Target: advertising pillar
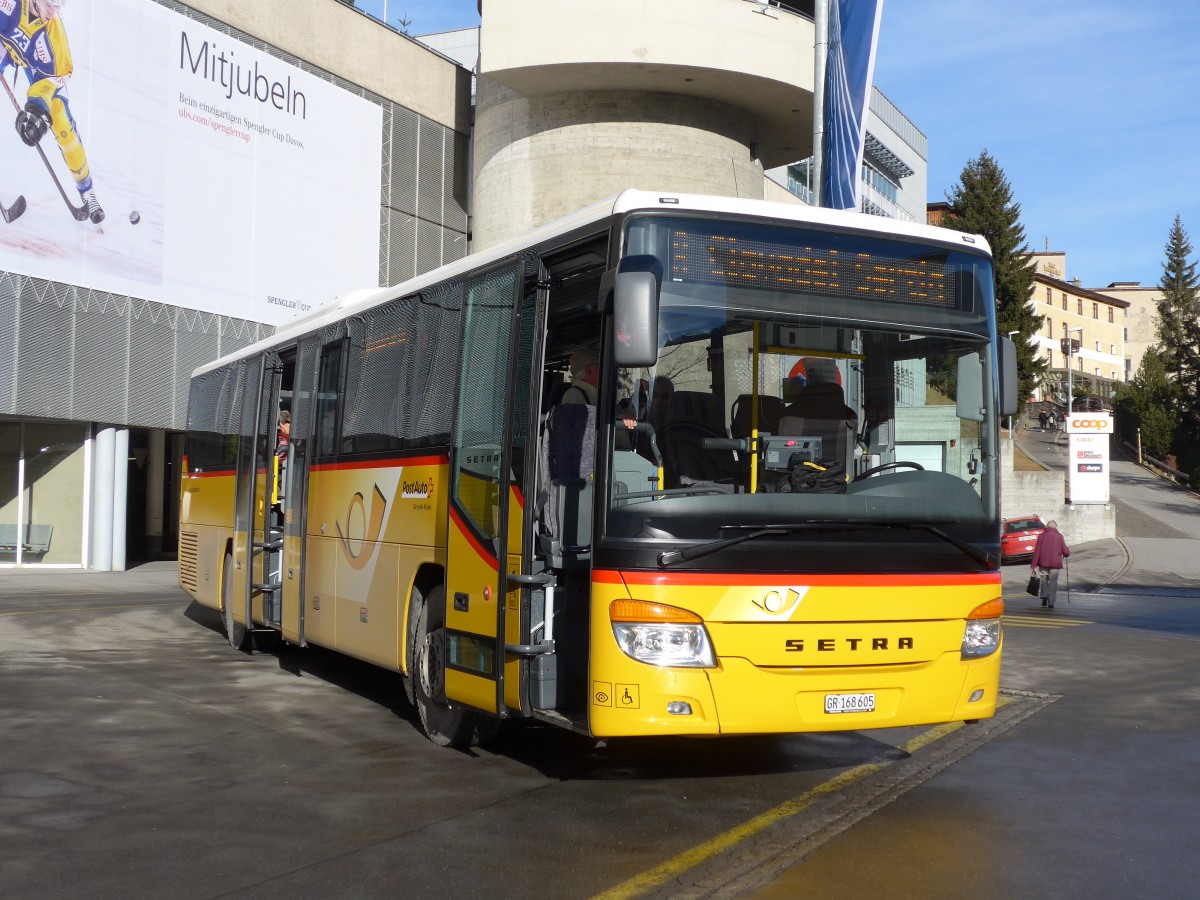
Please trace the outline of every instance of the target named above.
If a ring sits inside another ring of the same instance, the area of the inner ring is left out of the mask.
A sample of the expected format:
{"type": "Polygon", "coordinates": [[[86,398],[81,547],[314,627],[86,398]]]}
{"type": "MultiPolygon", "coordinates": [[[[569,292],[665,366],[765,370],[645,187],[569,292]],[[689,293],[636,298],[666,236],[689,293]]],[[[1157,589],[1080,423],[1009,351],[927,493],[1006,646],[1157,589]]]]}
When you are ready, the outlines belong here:
{"type": "Polygon", "coordinates": [[[1068,489],[1069,499],[1072,504],[1108,504],[1110,499],[1110,436],[1113,432],[1112,414],[1107,412],[1088,412],[1074,412],[1066,421],[1069,438],[1068,467],[1068,489]]]}

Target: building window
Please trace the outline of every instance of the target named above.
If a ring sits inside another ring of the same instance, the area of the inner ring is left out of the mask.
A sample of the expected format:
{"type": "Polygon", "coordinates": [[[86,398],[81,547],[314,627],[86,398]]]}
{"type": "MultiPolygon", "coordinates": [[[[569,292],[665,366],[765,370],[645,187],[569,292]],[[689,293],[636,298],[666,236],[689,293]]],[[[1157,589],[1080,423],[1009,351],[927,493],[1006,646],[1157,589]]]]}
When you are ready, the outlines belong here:
{"type": "Polygon", "coordinates": [[[1102,351],[1101,350],[1101,341],[1096,339],[1095,344],[1095,350],[1098,352],[1102,351]]]}
{"type": "Polygon", "coordinates": [[[1064,311],[1067,310],[1068,298],[1064,291],[1061,298],[1062,308],[1064,311]]]}
{"type": "Polygon", "coordinates": [[[1093,319],[1099,319],[1099,306],[1097,302],[1092,302],[1092,315],[1093,319]]]}
{"type": "Polygon", "coordinates": [[[1115,344],[1110,344],[1110,355],[1115,355],[1115,344]]]}
{"type": "Polygon", "coordinates": [[[1096,377],[1101,375],[1101,370],[1098,366],[1095,369],[1095,373],[1096,377]]]}
{"type": "Polygon", "coordinates": [[[1109,323],[1114,323],[1114,311],[1112,307],[1108,307],[1107,318],[1109,323]]]}
{"type": "Polygon", "coordinates": [[[1077,315],[1083,316],[1083,302],[1082,298],[1076,298],[1076,309],[1077,315]]]}
{"type": "Polygon", "coordinates": [[[1080,357],[1077,357],[1078,363],[1078,368],[1081,372],[1083,369],[1083,360],[1082,356],[1078,356],[1080,357]]]}
{"type": "Polygon", "coordinates": [[[1127,343],[1128,339],[1128,328],[1126,327],[1124,328],[1123,329],[1123,338],[1127,343]]]}
{"type": "Polygon", "coordinates": [[[1114,369],[1111,374],[1112,380],[1116,381],[1117,379],[1118,381],[1118,372],[1114,369]]]}
{"type": "Polygon", "coordinates": [[[1046,320],[1047,332],[1047,337],[1053,339],[1053,323],[1051,319],[1047,318],[1046,320]]]}
{"type": "Polygon", "coordinates": [[[1053,349],[1047,349],[1047,361],[1048,367],[1052,369],[1054,366],[1053,349]]]}
{"type": "Polygon", "coordinates": [[[1046,297],[1046,302],[1048,305],[1052,305],[1052,290],[1048,285],[1045,289],[1046,297]]]}

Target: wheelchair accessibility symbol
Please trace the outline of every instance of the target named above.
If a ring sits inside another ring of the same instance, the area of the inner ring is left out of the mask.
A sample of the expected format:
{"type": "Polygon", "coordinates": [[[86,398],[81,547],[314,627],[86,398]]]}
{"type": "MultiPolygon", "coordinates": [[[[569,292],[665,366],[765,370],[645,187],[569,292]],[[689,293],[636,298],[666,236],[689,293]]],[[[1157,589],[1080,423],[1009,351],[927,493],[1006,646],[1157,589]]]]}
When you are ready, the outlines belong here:
{"type": "Polygon", "coordinates": [[[615,684],[593,681],[592,702],[595,706],[613,707],[627,709],[640,709],[640,690],[638,684],[615,684]]]}

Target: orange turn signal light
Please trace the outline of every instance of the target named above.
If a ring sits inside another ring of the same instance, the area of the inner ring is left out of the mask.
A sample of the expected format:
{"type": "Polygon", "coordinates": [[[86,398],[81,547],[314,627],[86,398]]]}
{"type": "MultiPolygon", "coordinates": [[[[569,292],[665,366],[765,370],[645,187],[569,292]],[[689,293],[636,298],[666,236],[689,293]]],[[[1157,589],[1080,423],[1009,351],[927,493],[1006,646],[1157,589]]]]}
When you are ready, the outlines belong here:
{"type": "Polygon", "coordinates": [[[1003,616],[1005,609],[1004,600],[998,597],[983,604],[975,608],[967,617],[968,620],[989,619],[999,618],[1003,616]]]}
{"type": "Polygon", "coordinates": [[[686,623],[702,623],[702,619],[694,613],[674,607],[641,600],[615,600],[610,605],[610,620],[614,622],[635,622],[686,623]]]}

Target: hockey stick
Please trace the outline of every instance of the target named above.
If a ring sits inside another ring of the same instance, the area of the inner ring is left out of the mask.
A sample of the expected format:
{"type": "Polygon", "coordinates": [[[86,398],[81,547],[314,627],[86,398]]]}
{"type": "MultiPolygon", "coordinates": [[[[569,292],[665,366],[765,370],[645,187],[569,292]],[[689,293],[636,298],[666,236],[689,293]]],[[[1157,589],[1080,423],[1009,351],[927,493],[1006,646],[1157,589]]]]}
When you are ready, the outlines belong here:
{"type": "MultiPolygon", "coordinates": [[[[71,201],[65,192],[44,151],[39,142],[33,145],[40,156],[57,188],[60,195],[75,219],[80,222],[89,220],[89,215],[85,205],[76,207],[71,201]]],[[[0,76],[0,81],[18,113],[22,112],[21,107],[12,89],[8,84],[6,78],[0,76]]],[[[23,196],[19,202],[24,212],[23,196]]],[[[19,204],[13,203],[14,208],[19,204]]],[[[10,221],[6,215],[6,221],[10,221]]]]}
{"type": "Polygon", "coordinates": [[[17,199],[9,206],[0,205],[0,217],[2,217],[5,223],[11,223],[21,216],[26,210],[27,206],[26,201],[23,195],[18,195],[17,199]]]}

